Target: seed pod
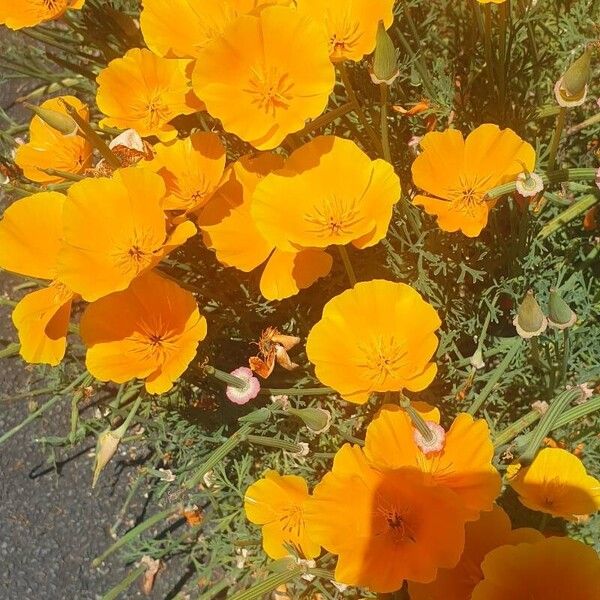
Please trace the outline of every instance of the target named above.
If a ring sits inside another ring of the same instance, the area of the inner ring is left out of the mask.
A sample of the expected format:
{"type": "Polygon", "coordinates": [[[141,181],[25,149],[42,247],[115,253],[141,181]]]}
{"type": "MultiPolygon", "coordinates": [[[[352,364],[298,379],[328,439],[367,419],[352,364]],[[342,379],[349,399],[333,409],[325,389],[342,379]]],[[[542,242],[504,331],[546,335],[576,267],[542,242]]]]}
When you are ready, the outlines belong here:
{"type": "Polygon", "coordinates": [[[577,321],[577,316],[574,312],[555,289],[551,288],[548,306],[548,322],[551,327],[561,330],[571,327],[577,321]]]}
{"type": "Polygon", "coordinates": [[[527,339],[538,336],[545,331],[548,325],[548,321],[541,309],[532,290],[529,290],[518,308],[517,314],[513,320],[513,324],[516,328],[517,332],[522,338],[527,339]]]}

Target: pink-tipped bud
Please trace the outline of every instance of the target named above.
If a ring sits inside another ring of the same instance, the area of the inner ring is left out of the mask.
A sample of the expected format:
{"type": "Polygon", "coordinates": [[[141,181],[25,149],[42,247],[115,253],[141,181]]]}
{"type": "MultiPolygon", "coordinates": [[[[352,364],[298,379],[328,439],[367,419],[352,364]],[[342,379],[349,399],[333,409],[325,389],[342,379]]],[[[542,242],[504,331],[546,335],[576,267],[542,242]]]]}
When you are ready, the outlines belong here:
{"type": "Polygon", "coordinates": [[[240,388],[233,385],[228,385],[226,389],[227,398],[232,402],[239,405],[244,405],[257,396],[260,390],[260,382],[253,374],[252,370],[246,367],[241,367],[229,373],[233,376],[243,381],[245,383],[240,388]]]}
{"type": "Polygon", "coordinates": [[[424,435],[416,428],[413,431],[413,440],[422,452],[427,455],[428,454],[441,451],[444,447],[446,434],[442,426],[432,421],[424,421],[431,434],[430,439],[426,439],[424,435]]]}

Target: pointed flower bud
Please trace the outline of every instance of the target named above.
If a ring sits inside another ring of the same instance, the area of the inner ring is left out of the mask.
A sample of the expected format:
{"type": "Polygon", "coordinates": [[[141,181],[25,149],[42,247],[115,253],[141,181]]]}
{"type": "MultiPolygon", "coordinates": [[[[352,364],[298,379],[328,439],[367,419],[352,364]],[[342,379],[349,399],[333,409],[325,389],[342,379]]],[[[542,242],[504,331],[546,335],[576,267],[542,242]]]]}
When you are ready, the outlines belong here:
{"type": "Polygon", "coordinates": [[[538,336],[546,330],[548,323],[546,316],[543,313],[536,299],[532,290],[529,290],[518,308],[517,314],[513,320],[513,324],[516,328],[517,332],[522,338],[527,339],[538,336]]]}
{"type": "Polygon", "coordinates": [[[379,21],[374,58],[371,74],[372,82],[378,85],[382,83],[389,85],[399,76],[396,48],[382,21],[379,21]]]}
{"type": "Polygon", "coordinates": [[[591,47],[587,46],[582,56],[575,60],[555,85],[555,94],[558,104],[563,107],[580,106],[585,100],[587,95],[588,85],[591,73],[591,47]]]}
{"type": "Polygon", "coordinates": [[[301,419],[304,423],[313,433],[318,434],[325,433],[331,427],[331,414],[326,410],[319,408],[314,408],[296,409],[290,408],[287,412],[296,416],[301,419]]]}
{"type": "Polygon", "coordinates": [[[548,322],[551,327],[561,330],[571,327],[577,321],[577,316],[574,312],[555,289],[551,288],[548,306],[548,322]]]}
{"type": "Polygon", "coordinates": [[[124,435],[126,430],[122,426],[114,430],[109,429],[102,432],[98,435],[97,444],[95,454],[95,461],[93,475],[92,488],[94,488],[101,473],[116,452],[121,440],[124,435]]]}
{"type": "Polygon", "coordinates": [[[77,132],[78,126],[74,119],[68,115],[64,113],[46,108],[44,108],[28,103],[23,104],[31,110],[48,125],[62,134],[68,137],[74,136],[77,132]]]}

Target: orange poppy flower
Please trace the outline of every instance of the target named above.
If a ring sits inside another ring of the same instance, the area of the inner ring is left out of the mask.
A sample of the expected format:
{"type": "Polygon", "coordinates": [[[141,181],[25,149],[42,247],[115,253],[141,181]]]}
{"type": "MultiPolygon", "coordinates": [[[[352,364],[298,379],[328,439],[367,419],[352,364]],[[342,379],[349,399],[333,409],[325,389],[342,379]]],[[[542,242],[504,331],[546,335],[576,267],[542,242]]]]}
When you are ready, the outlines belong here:
{"type": "Polygon", "coordinates": [[[28,362],[55,365],[60,363],[65,354],[67,333],[74,294],[57,280],[57,260],[60,249],[63,230],[62,217],[65,196],[56,192],[42,192],[16,201],[6,210],[0,223],[0,267],[18,274],[50,281],[48,287],[27,294],[16,306],[12,315],[13,322],[18,331],[21,356],[28,362]]]}
{"type": "Polygon", "coordinates": [[[535,542],[501,546],[493,550],[487,554],[481,566],[484,577],[474,590],[470,600],[557,600],[561,599],[578,600],[590,600],[600,598],[600,559],[594,549],[581,542],[567,538],[552,537],[535,542]]]}
{"type": "Polygon", "coordinates": [[[128,51],[122,58],[115,59],[97,76],[98,88],[96,100],[100,111],[107,116],[100,122],[101,126],[113,127],[123,129],[135,129],[143,138],[154,135],[164,141],[175,138],[178,132],[169,122],[179,115],[191,114],[203,109],[203,105],[196,97],[191,89],[187,71],[191,61],[183,60],[170,60],[158,57],[146,49],[135,48],[128,51]]]}
{"type": "Polygon", "coordinates": [[[166,184],[167,195],[163,203],[164,210],[182,210],[188,212],[193,212],[206,204],[221,182],[225,168],[226,158],[225,148],[217,135],[213,133],[201,132],[195,132],[190,137],[167,144],[158,144],[154,146],[155,157],[151,162],[140,165],[154,170],[162,177],[166,184]]]}
{"type": "Polygon", "coordinates": [[[205,102],[208,112],[214,117],[220,119],[225,130],[238,136],[261,150],[272,149],[279,145],[287,135],[303,128],[306,120],[319,116],[326,107],[335,83],[334,69],[329,60],[325,34],[320,26],[291,7],[279,6],[267,6],[259,11],[238,17],[226,30],[198,53],[193,76],[193,87],[198,97],[205,102]]]}
{"type": "Polygon", "coordinates": [[[18,2],[14,0],[0,0],[0,24],[5,25],[11,29],[16,30],[28,27],[33,27],[43,22],[60,18],[68,9],[80,10],[84,6],[85,0],[22,0],[18,2]]]}
{"type": "Polygon", "coordinates": [[[422,152],[412,164],[412,174],[415,185],[430,195],[417,195],[413,200],[414,204],[422,206],[428,214],[436,215],[439,228],[449,232],[462,231],[467,237],[477,237],[487,225],[489,210],[496,203],[486,199],[486,192],[499,185],[515,179],[519,173],[534,170],[536,157],[534,148],[509,129],[501,130],[497,125],[485,124],[475,129],[465,140],[459,131],[452,129],[441,132],[431,132],[426,134],[421,141],[422,152]]]}
{"type": "Polygon", "coordinates": [[[352,288],[335,297],[324,306],[322,319],[309,332],[306,347],[307,356],[315,366],[317,378],[325,385],[330,386],[339,392],[345,400],[359,404],[365,403],[372,392],[399,391],[405,388],[412,391],[419,391],[429,386],[437,371],[436,363],[430,362],[439,342],[435,333],[441,323],[436,311],[409,285],[381,280],[373,280],[359,283],[352,288]]]}
{"type": "Polygon", "coordinates": [[[267,153],[254,157],[244,156],[227,170],[225,180],[203,209],[198,221],[206,246],[216,251],[218,260],[226,266],[233,266],[245,272],[252,271],[267,260],[260,282],[261,293],[269,300],[278,300],[294,295],[329,273],[333,262],[330,255],[319,249],[300,249],[290,252],[278,250],[264,238],[255,225],[251,211],[254,192],[259,181],[270,172],[283,166],[283,158],[267,153]]]}
{"type": "Polygon", "coordinates": [[[63,216],[64,244],[59,257],[58,278],[89,302],[113,292],[125,289],[139,275],[155,266],[171,251],[196,233],[196,227],[188,221],[182,223],[169,233],[162,204],[165,193],[165,184],[160,176],[146,169],[133,167],[116,171],[112,178],[99,178],[87,179],[76,183],[69,188],[63,216]]]}
{"type": "Polygon", "coordinates": [[[520,468],[510,480],[510,484],[519,495],[520,501],[529,508],[570,520],[577,520],[578,516],[594,513],[600,509],[600,482],[586,472],[585,467],[579,458],[566,450],[559,448],[543,448],[529,466],[520,468]]]}
{"type": "Polygon", "coordinates": [[[310,536],[306,528],[304,513],[304,507],[310,497],[306,481],[302,477],[291,475],[280,475],[276,471],[270,470],[265,473],[264,478],[258,480],[247,489],[244,500],[244,510],[249,521],[262,527],[263,550],[271,559],[278,559],[290,555],[290,548],[295,549],[301,557],[310,559],[320,555],[321,547],[310,536]]]}
{"type": "Polygon", "coordinates": [[[312,499],[307,503],[305,511],[309,534],[328,551],[339,556],[335,570],[335,580],[344,584],[368,587],[371,591],[383,593],[400,589],[405,579],[427,583],[435,579],[438,568],[449,568],[458,564],[464,545],[465,514],[458,496],[445,487],[430,485],[419,470],[407,468],[380,472],[370,466],[360,447],[346,444],[336,453],[332,471],[326,474],[314,490],[312,499]]]}
{"type": "Polygon", "coordinates": [[[394,204],[399,200],[401,192],[400,182],[391,165],[382,159],[372,160],[352,141],[332,136],[320,136],[295,151],[286,162],[283,170],[269,174],[257,185],[252,202],[252,216],[263,237],[283,252],[294,252],[300,247],[325,248],[330,245],[344,245],[350,242],[359,249],[374,245],[386,236],[394,204]]]}
{"type": "MultiPolygon", "coordinates": [[[[81,173],[91,166],[93,147],[84,137],[78,135],[66,136],[49,125],[36,115],[31,121],[29,131],[29,142],[18,147],[15,156],[15,162],[23,171],[26,178],[39,183],[50,184],[64,181],[63,178],[45,173],[42,169],[54,169],[75,174],[81,173]]],[[[41,104],[41,108],[51,110],[66,115],[67,113],[62,102],[66,102],[77,110],[82,119],[89,121],[89,108],[74,96],[64,96],[63,97],[50,99],[41,104]]]]}
{"type": "Polygon", "coordinates": [[[258,7],[271,4],[290,5],[289,0],[203,0],[201,6],[192,0],[142,0],[143,9],[140,18],[141,29],[147,46],[157,55],[172,58],[195,58],[199,51],[220,35],[239,15],[250,12],[258,7]]]}
{"type": "Polygon", "coordinates": [[[465,529],[465,547],[459,562],[453,569],[439,569],[436,580],[428,584],[409,582],[409,591],[411,600],[470,600],[474,587],[484,578],[480,566],[487,553],[500,546],[518,544],[524,542],[532,543],[543,539],[543,535],[536,530],[528,528],[524,528],[512,530],[510,519],[503,509],[495,505],[492,511],[483,513],[477,521],[467,523],[465,529]]]}
{"type": "Polygon", "coordinates": [[[127,290],[108,295],[88,306],[81,320],[80,329],[81,336],[87,348],[86,367],[93,376],[102,381],[124,383],[135,378],[144,378],[146,391],[155,395],[169,391],[195,357],[198,344],[205,338],[207,331],[206,319],[200,314],[193,295],[172,282],[150,271],[133,281],[127,290]]]}
{"type": "Polygon", "coordinates": [[[332,61],[337,62],[347,60],[358,62],[366,55],[372,53],[375,49],[378,24],[382,20],[387,30],[392,24],[394,17],[393,12],[395,0],[297,0],[299,12],[304,12],[316,21],[324,22],[329,38],[330,56],[332,61]]]}
{"type": "Polygon", "coordinates": [[[460,412],[446,434],[442,451],[425,454],[415,442],[413,437],[414,429],[410,418],[404,410],[392,405],[385,405],[368,426],[365,441],[365,454],[370,462],[379,469],[396,469],[406,467],[412,467],[421,470],[438,485],[449,488],[459,495],[469,515],[469,520],[478,519],[480,511],[491,510],[494,502],[501,490],[501,477],[492,463],[494,448],[487,423],[483,419],[476,420],[470,415],[460,412]]]}

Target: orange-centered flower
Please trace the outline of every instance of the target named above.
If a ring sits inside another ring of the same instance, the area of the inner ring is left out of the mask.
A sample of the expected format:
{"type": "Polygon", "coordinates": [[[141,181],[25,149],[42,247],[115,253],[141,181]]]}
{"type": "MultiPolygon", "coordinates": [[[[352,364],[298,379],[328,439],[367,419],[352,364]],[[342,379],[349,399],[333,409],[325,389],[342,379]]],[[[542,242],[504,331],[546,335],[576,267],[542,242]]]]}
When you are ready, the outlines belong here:
{"type": "Polygon", "coordinates": [[[359,404],[365,403],[372,392],[398,391],[405,388],[412,391],[419,391],[427,387],[435,376],[437,370],[436,363],[430,362],[439,341],[435,333],[441,323],[436,311],[409,285],[382,280],[363,282],[335,297],[324,306],[322,319],[309,332],[306,347],[307,356],[314,365],[318,379],[338,391],[345,400],[359,404]]]}
{"type": "Polygon", "coordinates": [[[364,586],[375,592],[391,592],[401,588],[404,580],[427,582],[434,580],[438,569],[453,567],[458,563],[463,549],[465,516],[461,503],[456,494],[446,488],[428,484],[420,470],[407,468],[382,472],[372,468],[359,447],[346,444],[337,452],[332,469],[315,488],[312,499],[307,503],[305,511],[309,534],[327,550],[339,556],[335,571],[335,581],[351,585],[364,586]]]}
{"type": "Polygon", "coordinates": [[[474,590],[470,600],[590,600],[600,598],[600,558],[595,550],[581,542],[567,538],[550,537],[536,542],[502,546],[493,550],[486,555],[481,566],[483,577],[474,590]]]}
{"type": "Polygon", "coordinates": [[[165,195],[165,185],[161,177],[149,170],[137,166],[116,171],[112,178],[97,178],[80,181],[70,187],[63,214],[64,244],[59,257],[58,278],[89,302],[113,292],[125,289],[137,276],[158,264],[165,255],[194,235],[197,228],[189,221],[183,222],[169,233],[162,203],[165,195]]]}
{"type": "Polygon", "coordinates": [[[101,125],[123,129],[133,128],[143,137],[155,135],[163,140],[173,139],[177,134],[177,130],[168,122],[180,115],[191,114],[203,109],[202,103],[198,101],[191,89],[187,73],[191,61],[181,60],[170,60],[158,57],[148,50],[135,48],[130,50],[121,58],[113,60],[97,77],[98,89],[96,100],[100,111],[108,116],[101,121],[101,125]]]}
{"type": "Polygon", "coordinates": [[[306,481],[302,477],[291,475],[281,475],[270,469],[263,478],[255,482],[247,489],[244,500],[244,507],[248,520],[262,527],[263,549],[270,558],[277,559],[290,555],[293,549],[304,558],[314,558],[320,554],[321,547],[311,539],[306,529],[304,507],[310,497],[306,481]]]}
{"type": "Polygon", "coordinates": [[[430,195],[417,195],[413,200],[414,204],[423,206],[426,212],[437,217],[438,226],[444,231],[455,232],[459,230],[469,237],[477,237],[487,224],[489,211],[495,203],[486,199],[486,195],[492,188],[517,178],[518,174],[526,170],[533,171],[535,164],[535,149],[510,129],[501,130],[497,125],[485,124],[472,131],[465,140],[459,131],[452,129],[441,132],[428,132],[421,141],[422,152],[412,164],[413,183],[430,195]]]}
{"type": "Polygon", "coordinates": [[[395,0],[297,0],[298,10],[307,14],[316,21],[323,22],[328,34],[331,60],[336,62],[346,60],[359,61],[366,55],[371,53],[375,48],[377,31],[379,22],[383,21],[386,28],[390,27],[393,21],[393,11],[395,0]]]}
{"type": "Polygon", "coordinates": [[[531,464],[518,470],[515,476],[510,479],[510,484],[519,495],[521,502],[529,508],[570,520],[576,520],[578,516],[594,513],[600,509],[600,481],[588,474],[580,459],[566,450],[559,448],[544,448],[537,455],[531,464]]]}
{"type": "Polygon", "coordinates": [[[68,9],[81,9],[86,1],[84,0],[0,0],[0,24],[5,25],[11,29],[16,30],[23,28],[35,26],[43,22],[60,18],[68,9]]]}
{"type": "Polygon", "coordinates": [[[193,295],[169,280],[163,278],[153,272],[149,272],[135,280],[127,290],[106,296],[88,306],[81,320],[80,330],[82,338],[87,347],[86,366],[90,373],[99,380],[123,383],[136,378],[144,379],[148,393],[159,394],[169,391],[196,355],[198,343],[205,338],[207,331],[206,319],[200,314],[193,295]]]}
{"type": "Polygon", "coordinates": [[[164,210],[174,210],[192,212],[201,208],[206,204],[222,180],[225,167],[226,157],[225,148],[217,135],[213,133],[201,132],[195,132],[190,137],[165,144],[158,144],[154,146],[155,158],[150,162],[144,162],[139,165],[154,170],[162,177],[166,185],[167,193],[163,206],[164,210]]]}
{"type": "Polygon", "coordinates": [[[224,181],[203,209],[198,222],[206,245],[215,251],[220,262],[227,266],[232,266],[246,272],[251,271],[266,262],[260,281],[261,294],[269,300],[278,300],[294,295],[313,284],[317,279],[328,274],[332,265],[332,257],[322,250],[313,248],[284,251],[278,249],[261,234],[253,219],[251,208],[256,187],[263,177],[275,169],[280,169],[284,163],[282,158],[273,154],[265,153],[254,157],[245,156],[228,168],[224,181]]]}
{"type": "Polygon", "coordinates": [[[0,223],[0,268],[31,277],[50,281],[48,287],[28,293],[15,307],[12,318],[19,335],[21,356],[28,362],[55,365],[60,363],[65,353],[67,332],[74,295],[67,287],[57,280],[57,263],[63,232],[63,217],[64,195],[56,192],[42,192],[16,201],[6,210],[0,223]]]}
{"type": "Polygon", "coordinates": [[[198,53],[193,76],[194,90],[212,116],[221,120],[225,130],[235,134],[263,151],[278,146],[288,134],[302,129],[306,121],[321,114],[326,106],[335,82],[334,70],[329,60],[325,33],[319,24],[300,14],[293,7],[267,6],[259,11],[238,17],[220,36],[207,45],[198,53]]]}
{"type": "MultiPolygon", "coordinates": [[[[91,166],[93,147],[84,137],[74,134],[67,137],[49,125],[36,115],[31,121],[29,131],[29,142],[18,147],[15,156],[15,162],[23,171],[26,178],[39,183],[50,184],[63,181],[62,177],[45,173],[42,169],[54,169],[69,173],[77,174],[81,173],[91,166]]],[[[67,114],[63,101],[75,108],[83,120],[89,120],[89,108],[74,96],[63,96],[63,97],[50,99],[41,104],[40,108],[67,114]]]]}
{"type": "Polygon", "coordinates": [[[478,519],[480,511],[490,510],[501,489],[501,479],[499,473],[492,464],[494,449],[487,423],[483,420],[474,420],[472,416],[462,412],[457,416],[446,435],[443,447],[440,451],[426,454],[418,447],[413,438],[414,429],[410,418],[406,412],[393,405],[385,405],[368,426],[365,441],[365,454],[372,465],[379,469],[396,469],[406,467],[413,467],[422,471],[435,483],[453,490],[461,499],[470,519],[478,519]]]}
{"type": "Polygon", "coordinates": [[[295,151],[286,162],[283,170],[268,175],[257,185],[252,202],[252,215],[262,236],[280,250],[291,252],[303,247],[325,248],[331,245],[343,245],[351,243],[359,249],[374,245],[386,235],[394,204],[399,200],[401,191],[399,179],[390,164],[380,159],[372,160],[352,141],[332,136],[320,136],[295,151]]]}

